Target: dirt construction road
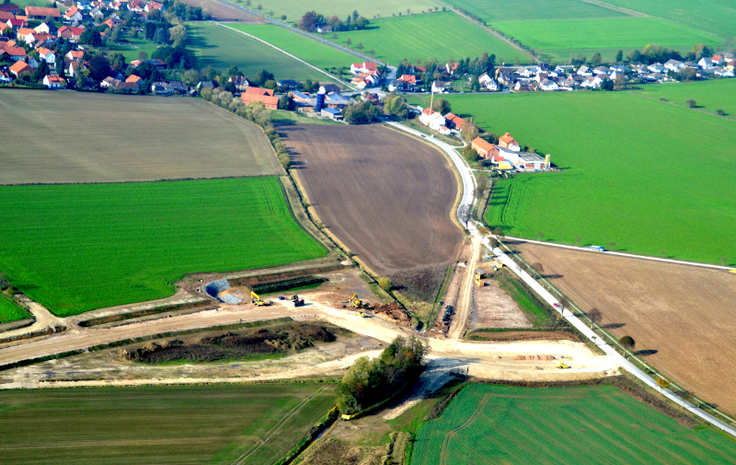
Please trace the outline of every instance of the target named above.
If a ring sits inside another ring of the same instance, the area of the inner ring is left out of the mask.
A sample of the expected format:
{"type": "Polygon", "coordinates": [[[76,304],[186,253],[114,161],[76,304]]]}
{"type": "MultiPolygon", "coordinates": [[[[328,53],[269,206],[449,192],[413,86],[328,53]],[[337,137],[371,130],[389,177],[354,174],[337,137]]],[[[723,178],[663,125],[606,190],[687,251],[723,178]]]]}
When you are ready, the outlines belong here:
{"type": "Polygon", "coordinates": [[[733,415],[736,411],[736,387],[732,381],[736,376],[736,276],[723,271],[587,252],[570,250],[525,243],[520,243],[513,246],[528,263],[541,262],[550,282],[561,289],[585,312],[597,307],[601,315],[600,324],[616,337],[630,335],[636,342],[636,350],[641,357],[686,389],[733,415]]]}
{"type": "MultiPolygon", "coordinates": [[[[330,307],[310,301],[305,307],[295,309],[278,304],[264,308],[256,308],[251,305],[225,306],[219,309],[103,329],[79,328],[61,334],[0,349],[0,365],[5,365],[27,359],[47,356],[127,339],[149,335],[249,321],[287,317],[299,319],[319,317],[361,335],[366,335],[384,342],[389,342],[399,335],[410,335],[407,331],[377,317],[364,319],[352,311],[330,307]]],[[[582,344],[567,341],[557,342],[525,342],[483,344],[444,340],[428,339],[428,344],[434,356],[453,360],[460,370],[467,373],[483,373],[484,377],[496,377],[511,376],[511,380],[520,377],[542,380],[551,379],[601,376],[602,372],[617,369],[608,358],[596,355],[582,344]],[[574,366],[572,370],[556,370],[555,365],[563,358],[574,366]],[[539,361],[538,356],[548,359],[539,361]]],[[[285,378],[323,374],[347,367],[352,361],[344,359],[337,362],[327,362],[321,366],[305,367],[270,376],[285,378]]],[[[2,386],[3,388],[22,387],[37,387],[38,383],[27,386],[22,383],[2,386]]],[[[170,379],[152,382],[177,383],[181,379],[170,379]]],[[[128,384],[126,380],[114,384],[128,384]]],[[[135,384],[142,380],[129,381],[135,384]]],[[[100,385],[109,383],[100,380],[100,385]]]]}

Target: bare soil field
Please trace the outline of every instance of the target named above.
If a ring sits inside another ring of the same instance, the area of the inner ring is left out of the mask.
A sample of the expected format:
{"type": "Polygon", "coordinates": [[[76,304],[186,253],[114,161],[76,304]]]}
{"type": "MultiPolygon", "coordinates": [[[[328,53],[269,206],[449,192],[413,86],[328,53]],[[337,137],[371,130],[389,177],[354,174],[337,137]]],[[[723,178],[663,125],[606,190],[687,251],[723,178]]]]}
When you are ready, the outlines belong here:
{"type": "Polygon", "coordinates": [[[467,329],[471,330],[483,328],[530,328],[534,326],[526,314],[508,294],[502,290],[494,279],[483,279],[484,287],[475,286],[473,292],[473,305],[467,329]]]}
{"type": "Polygon", "coordinates": [[[553,284],[562,290],[585,312],[597,307],[601,315],[599,323],[616,337],[628,335],[634,338],[637,351],[652,365],[686,389],[731,414],[736,413],[736,386],[732,382],[736,374],[736,275],[721,271],[523,243],[518,243],[513,245],[527,262],[539,262],[543,264],[545,273],[553,284]]]}
{"type": "Polygon", "coordinates": [[[298,174],[317,213],[324,225],[374,271],[383,276],[395,276],[395,282],[422,286],[419,292],[427,295],[439,288],[444,275],[433,271],[448,265],[456,258],[462,239],[462,233],[451,220],[451,212],[458,190],[456,179],[443,155],[437,150],[412,138],[377,125],[363,126],[296,125],[279,126],[279,133],[289,148],[298,174]],[[412,282],[412,276],[424,276],[420,283],[412,282]]]}
{"type": "Polygon", "coordinates": [[[196,7],[200,7],[208,12],[213,19],[221,21],[234,21],[251,23],[255,23],[259,22],[259,18],[256,16],[234,7],[216,0],[185,0],[182,2],[196,7]]]}
{"type": "Polygon", "coordinates": [[[0,126],[6,134],[13,134],[13,143],[0,148],[0,184],[116,182],[173,179],[238,177],[280,174],[282,170],[267,139],[260,128],[201,99],[178,97],[126,96],[60,91],[56,92],[8,89],[2,91],[0,102],[0,126]]]}

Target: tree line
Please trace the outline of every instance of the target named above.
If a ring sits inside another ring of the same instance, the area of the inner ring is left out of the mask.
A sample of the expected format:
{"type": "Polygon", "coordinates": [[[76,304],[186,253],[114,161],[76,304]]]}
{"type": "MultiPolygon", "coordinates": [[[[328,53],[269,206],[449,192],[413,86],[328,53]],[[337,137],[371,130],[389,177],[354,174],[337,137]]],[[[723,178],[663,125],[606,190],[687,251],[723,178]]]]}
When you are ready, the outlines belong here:
{"type": "Polygon", "coordinates": [[[334,32],[356,30],[362,30],[368,27],[370,23],[365,17],[361,16],[356,10],[343,21],[338,16],[334,15],[328,18],[321,14],[314,11],[309,11],[302,16],[298,25],[298,28],[308,32],[315,32],[319,27],[330,26],[334,32]]]}

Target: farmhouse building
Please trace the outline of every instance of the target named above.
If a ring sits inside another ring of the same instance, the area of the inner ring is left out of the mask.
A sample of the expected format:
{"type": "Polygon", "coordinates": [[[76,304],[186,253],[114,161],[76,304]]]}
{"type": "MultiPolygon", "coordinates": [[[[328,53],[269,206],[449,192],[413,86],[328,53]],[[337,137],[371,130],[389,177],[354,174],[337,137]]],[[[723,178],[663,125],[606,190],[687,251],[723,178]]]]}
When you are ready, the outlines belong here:
{"type": "Polygon", "coordinates": [[[24,73],[33,72],[33,68],[24,62],[22,61],[18,61],[12,65],[9,69],[11,73],[18,77],[24,73]]]}
{"type": "Polygon", "coordinates": [[[494,145],[483,139],[477,136],[471,143],[471,149],[475,150],[478,155],[485,159],[492,159],[493,153],[496,149],[494,145]]]}
{"type": "Polygon", "coordinates": [[[359,74],[363,73],[367,74],[372,72],[376,72],[378,69],[376,62],[363,62],[361,63],[352,63],[350,70],[352,74],[359,74]]]}
{"type": "Polygon", "coordinates": [[[521,148],[517,141],[507,132],[500,138],[498,143],[499,147],[506,148],[510,150],[516,152],[520,152],[521,148]]]}
{"type": "Polygon", "coordinates": [[[254,87],[248,87],[245,92],[242,93],[241,98],[242,102],[247,105],[248,103],[255,102],[262,102],[265,106],[266,109],[278,109],[279,97],[274,96],[274,90],[254,87]]]}
{"type": "Polygon", "coordinates": [[[56,89],[63,88],[66,83],[64,79],[58,76],[52,75],[48,75],[43,78],[43,84],[50,89],[56,89]]]}
{"type": "Polygon", "coordinates": [[[28,6],[25,8],[25,12],[28,19],[43,20],[48,17],[52,17],[56,19],[61,19],[61,14],[58,8],[39,7],[33,6],[28,6]]]}
{"type": "Polygon", "coordinates": [[[20,14],[20,7],[12,3],[3,3],[5,4],[0,4],[0,12],[6,12],[11,14],[16,15],[20,14]]]}
{"type": "Polygon", "coordinates": [[[76,7],[78,6],[73,5],[64,12],[63,16],[64,20],[69,22],[76,23],[82,20],[82,15],[81,11],[76,7]]]}

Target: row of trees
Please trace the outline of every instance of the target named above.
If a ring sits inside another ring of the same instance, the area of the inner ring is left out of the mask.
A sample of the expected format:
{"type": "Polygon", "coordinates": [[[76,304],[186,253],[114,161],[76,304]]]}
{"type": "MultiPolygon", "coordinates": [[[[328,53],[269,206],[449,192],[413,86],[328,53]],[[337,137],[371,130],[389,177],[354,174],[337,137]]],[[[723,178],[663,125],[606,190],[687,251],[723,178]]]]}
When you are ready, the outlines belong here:
{"type": "Polygon", "coordinates": [[[287,170],[290,166],[291,162],[287,147],[280,138],[271,121],[271,111],[266,109],[263,103],[259,102],[251,102],[245,106],[240,98],[234,97],[233,93],[222,89],[216,89],[202,88],[199,93],[201,97],[248,120],[260,126],[270,141],[282,166],[287,170]]]}
{"type": "Polygon", "coordinates": [[[348,15],[344,22],[337,16],[327,17],[314,11],[309,11],[303,15],[298,25],[299,28],[305,31],[312,32],[316,31],[318,27],[323,27],[329,25],[335,32],[339,31],[360,30],[365,29],[371,23],[364,17],[359,15],[358,11],[354,11],[352,15],[348,15]]]}
{"type": "Polygon", "coordinates": [[[418,375],[421,371],[426,353],[426,346],[415,336],[411,336],[408,340],[398,336],[377,358],[371,359],[364,357],[359,358],[347,372],[338,386],[338,395],[337,404],[342,414],[354,414],[388,398],[413,377],[418,375]]]}

